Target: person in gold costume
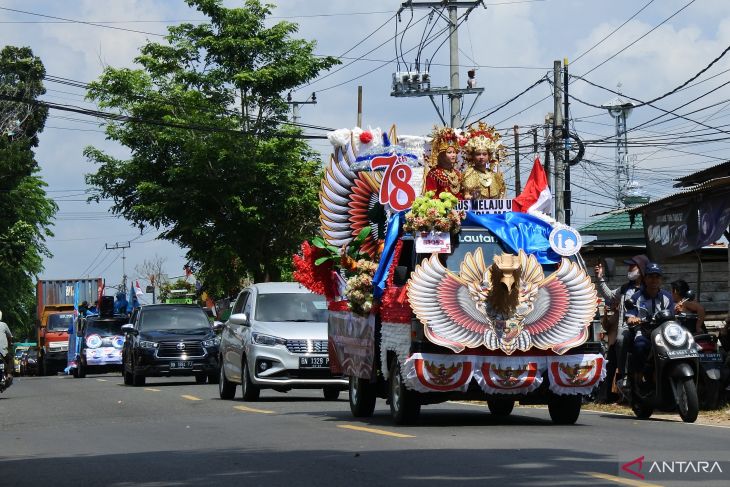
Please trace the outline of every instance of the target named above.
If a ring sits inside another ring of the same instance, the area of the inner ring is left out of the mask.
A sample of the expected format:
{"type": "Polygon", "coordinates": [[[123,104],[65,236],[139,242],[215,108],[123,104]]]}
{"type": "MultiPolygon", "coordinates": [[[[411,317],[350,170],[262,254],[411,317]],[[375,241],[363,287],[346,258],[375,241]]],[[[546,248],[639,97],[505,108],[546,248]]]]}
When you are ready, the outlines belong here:
{"type": "Polygon", "coordinates": [[[438,198],[441,192],[449,192],[461,200],[461,183],[462,177],[460,172],[454,168],[462,140],[452,128],[446,127],[441,128],[435,128],[432,135],[431,148],[430,166],[425,178],[425,191],[434,191],[434,198],[438,198]]]}
{"type": "Polygon", "coordinates": [[[501,143],[500,136],[493,128],[481,123],[478,129],[470,129],[469,138],[465,146],[469,167],[465,170],[462,181],[462,192],[465,199],[501,199],[505,197],[506,189],[502,173],[495,168],[504,152],[504,147],[501,143]]]}

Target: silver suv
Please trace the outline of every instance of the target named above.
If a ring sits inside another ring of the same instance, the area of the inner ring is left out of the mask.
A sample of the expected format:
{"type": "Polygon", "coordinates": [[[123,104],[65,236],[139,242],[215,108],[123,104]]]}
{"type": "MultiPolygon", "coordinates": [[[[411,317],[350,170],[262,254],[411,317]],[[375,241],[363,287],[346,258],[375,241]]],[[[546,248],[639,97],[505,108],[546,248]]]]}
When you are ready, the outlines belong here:
{"type": "Polygon", "coordinates": [[[325,399],[334,400],[338,398],[340,391],[347,387],[347,380],[340,376],[333,376],[330,371],[328,353],[327,305],[324,297],[310,292],[296,283],[262,283],[253,285],[239,294],[222,334],[220,348],[220,371],[219,392],[221,399],[234,399],[237,384],[242,384],[243,400],[256,401],[262,388],[270,388],[282,392],[295,388],[323,388],[325,399]]]}

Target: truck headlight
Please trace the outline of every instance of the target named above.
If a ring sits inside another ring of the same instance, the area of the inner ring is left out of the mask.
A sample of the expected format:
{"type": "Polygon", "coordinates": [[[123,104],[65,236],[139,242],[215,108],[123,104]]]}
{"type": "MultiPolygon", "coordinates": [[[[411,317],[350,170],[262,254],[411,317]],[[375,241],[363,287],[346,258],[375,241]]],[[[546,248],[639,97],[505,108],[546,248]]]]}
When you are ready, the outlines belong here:
{"type": "Polygon", "coordinates": [[[156,342],[141,340],[140,339],[139,344],[141,348],[150,349],[154,349],[158,348],[159,344],[156,342]]]}
{"type": "Polygon", "coordinates": [[[220,345],[220,337],[216,337],[214,338],[202,341],[202,345],[206,348],[210,348],[215,347],[220,345]]]}

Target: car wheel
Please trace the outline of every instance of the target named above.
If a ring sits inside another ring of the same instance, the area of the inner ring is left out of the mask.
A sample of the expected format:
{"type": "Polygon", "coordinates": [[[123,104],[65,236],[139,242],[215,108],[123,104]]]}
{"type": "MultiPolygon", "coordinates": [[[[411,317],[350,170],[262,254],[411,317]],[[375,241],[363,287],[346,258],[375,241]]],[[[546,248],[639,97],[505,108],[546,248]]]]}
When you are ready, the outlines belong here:
{"type": "Polygon", "coordinates": [[[195,380],[196,384],[205,384],[207,380],[207,374],[198,374],[196,375],[195,376],[195,380]]]}
{"type": "Polygon", "coordinates": [[[354,417],[372,417],[377,399],[375,388],[368,380],[351,376],[349,379],[349,400],[351,412],[354,417]]]}
{"type": "Polygon", "coordinates": [[[234,399],[236,390],[236,384],[230,381],[226,378],[223,366],[221,366],[220,369],[218,384],[219,394],[220,398],[226,400],[230,400],[234,399]]]}
{"type": "Polygon", "coordinates": [[[244,401],[255,401],[259,399],[260,393],[260,388],[252,383],[249,369],[246,357],[244,357],[242,365],[242,394],[244,401]]]}
{"type": "Polygon", "coordinates": [[[401,425],[412,424],[416,422],[420,414],[421,404],[420,404],[417,392],[407,389],[403,381],[398,360],[396,358],[391,366],[389,382],[389,399],[392,418],[396,424],[401,425]]]}
{"type": "Polygon", "coordinates": [[[329,401],[333,401],[338,399],[340,394],[340,390],[336,387],[329,386],[323,388],[324,399],[329,401]]]}
{"type": "Polygon", "coordinates": [[[143,375],[132,373],[132,385],[136,387],[140,387],[145,385],[146,381],[146,377],[143,375]]]}

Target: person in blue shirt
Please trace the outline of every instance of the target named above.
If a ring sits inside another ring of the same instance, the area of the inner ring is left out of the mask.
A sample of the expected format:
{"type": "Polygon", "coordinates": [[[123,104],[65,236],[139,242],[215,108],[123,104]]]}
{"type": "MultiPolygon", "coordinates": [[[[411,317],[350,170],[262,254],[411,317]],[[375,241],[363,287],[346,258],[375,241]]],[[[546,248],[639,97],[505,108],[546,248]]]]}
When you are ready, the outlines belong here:
{"type": "Polygon", "coordinates": [[[641,323],[651,319],[658,311],[669,309],[673,312],[674,304],[671,294],[661,288],[663,272],[659,264],[650,261],[645,268],[644,285],[641,291],[634,294],[630,300],[631,304],[626,312],[626,323],[636,329],[636,333],[633,343],[633,349],[631,365],[637,383],[641,384],[646,363],[651,348],[650,333],[638,327],[641,323]]]}
{"type": "Polygon", "coordinates": [[[128,302],[126,296],[124,292],[118,292],[116,295],[116,300],[114,304],[114,314],[126,314],[127,312],[128,302]]]}

